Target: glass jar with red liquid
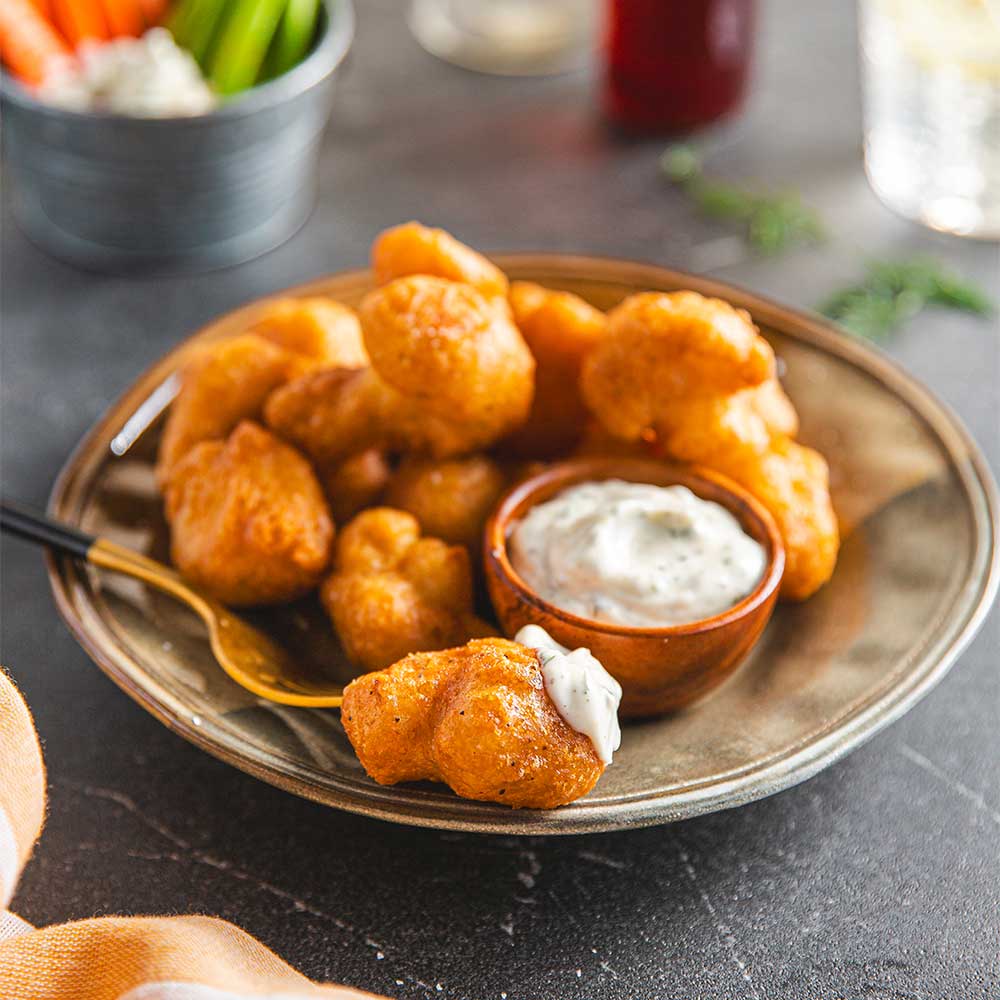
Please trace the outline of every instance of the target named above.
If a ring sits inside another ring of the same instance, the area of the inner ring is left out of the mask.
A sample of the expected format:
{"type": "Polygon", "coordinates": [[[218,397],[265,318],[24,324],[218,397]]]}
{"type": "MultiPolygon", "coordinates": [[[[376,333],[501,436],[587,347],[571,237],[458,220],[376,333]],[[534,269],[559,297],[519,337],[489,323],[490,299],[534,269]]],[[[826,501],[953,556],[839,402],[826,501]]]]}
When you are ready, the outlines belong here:
{"type": "Polygon", "coordinates": [[[605,61],[604,110],[612,121],[630,130],[667,132],[689,130],[739,109],[745,93],[751,58],[755,15],[755,0],[609,0],[605,61]]]}

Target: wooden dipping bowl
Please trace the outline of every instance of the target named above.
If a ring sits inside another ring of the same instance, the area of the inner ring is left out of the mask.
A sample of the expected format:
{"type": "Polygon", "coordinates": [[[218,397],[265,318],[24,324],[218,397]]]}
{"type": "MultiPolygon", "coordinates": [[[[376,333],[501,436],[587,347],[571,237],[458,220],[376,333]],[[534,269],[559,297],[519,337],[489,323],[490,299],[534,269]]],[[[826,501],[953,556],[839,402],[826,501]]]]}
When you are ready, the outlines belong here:
{"type": "Polygon", "coordinates": [[[718,686],[734,672],[760,637],[773,611],[784,566],[784,550],[772,516],[750,494],[723,476],[700,468],[643,459],[593,457],[560,462],[511,488],[499,501],[485,529],[484,562],[489,593],[504,633],[511,638],[524,624],[540,625],[558,642],[570,648],[587,647],[624,688],[620,714],[625,717],[651,716],[682,708],[718,686]],[[718,615],[680,625],[657,628],[621,626],[574,615],[544,600],[515,571],[508,554],[508,540],[516,524],[534,505],[546,501],[574,484],[609,479],[665,486],[684,485],[702,499],[720,503],[737,518],[745,532],[765,548],[767,561],[761,581],[747,597],[718,615]]]}

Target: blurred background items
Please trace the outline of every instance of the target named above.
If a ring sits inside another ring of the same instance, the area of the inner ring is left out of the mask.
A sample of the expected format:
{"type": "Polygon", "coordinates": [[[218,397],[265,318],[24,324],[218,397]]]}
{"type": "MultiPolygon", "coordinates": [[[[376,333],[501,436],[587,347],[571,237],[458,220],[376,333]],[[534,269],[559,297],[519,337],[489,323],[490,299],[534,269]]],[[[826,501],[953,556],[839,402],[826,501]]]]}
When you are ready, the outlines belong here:
{"type": "Polygon", "coordinates": [[[673,132],[703,125],[738,109],[745,95],[752,52],[755,0],[610,0],[607,28],[604,108],[611,120],[631,130],[673,132]]]}
{"type": "Polygon", "coordinates": [[[592,50],[598,4],[593,0],[413,0],[410,10],[410,26],[415,36],[425,49],[442,59],[469,69],[504,75],[537,75],[561,72],[579,65],[592,50]]]}
{"type": "Polygon", "coordinates": [[[888,206],[906,217],[947,232],[984,238],[1000,238],[1000,0],[862,0],[860,7],[866,168],[874,190],[888,206]]]}
{"type": "MultiPolygon", "coordinates": [[[[0,82],[16,217],[32,239],[51,253],[84,267],[122,271],[191,271],[242,262],[280,245],[302,225],[314,204],[319,141],[331,108],[333,79],[353,36],[351,0],[4,0],[0,10],[0,53],[6,70],[0,82]]],[[[756,0],[413,0],[398,11],[425,50],[462,67],[494,74],[540,76],[588,66],[600,50],[598,114],[628,133],[683,135],[739,112],[747,94],[754,51],[756,0]]],[[[866,165],[871,185],[886,204],[905,217],[953,234],[1000,237],[1000,0],[860,0],[860,22],[866,165]]],[[[718,183],[709,192],[717,210],[748,217],[747,204],[718,183]]]]}

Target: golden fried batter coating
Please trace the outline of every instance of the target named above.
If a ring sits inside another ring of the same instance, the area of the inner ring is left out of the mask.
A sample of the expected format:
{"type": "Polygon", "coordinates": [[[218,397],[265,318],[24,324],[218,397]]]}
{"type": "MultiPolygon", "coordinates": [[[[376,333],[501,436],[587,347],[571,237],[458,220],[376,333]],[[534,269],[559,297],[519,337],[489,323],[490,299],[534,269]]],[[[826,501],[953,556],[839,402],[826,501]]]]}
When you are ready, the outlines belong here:
{"type": "Polygon", "coordinates": [[[772,513],[781,532],[786,551],[786,565],[781,594],[788,599],[804,600],[833,574],[840,537],[829,494],[827,468],[820,455],[791,441],[790,432],[797,430],[797,415],[775,378],[773,353],[744,312],[692,292],[635,295],[609,314],[608,333],[585,362],[581,385],[585,400],[607,431],[627,441],[652,440],[669,457],[699,464],[726,474],[754,494],[772,513]]]}
{"type": "Polygon", "coordinates": [[[527,346],[508,316],[491,309],[481,294],[468,285],[430,277],[417,276],[398,279],[368,294],[359,307],[365,343],[379,377],[422,411],[440,419],[464,425],[491,441],[525,420],[532,401],[535,363],[527,346]]]}
{"type": "Polygon", "coordinates": [[[225,604],[238,605],[281,603],[298,598],[318,584],[328,564],[334,531],[319,484],[308,462],[298,453],[253,422],[241,422],[225,441],[205,441],[195,445],[173,470],[166,492],[166,514],[171,526],[171,555],[174,564],[186,578],[225,604]]]}
{"type": "Polygon", "coordinates": [[[242,419],[251,419],[259,414],[268,395],[292,374],[294,359],[290,353],[255,335],[247,334],[210,345],[196,353],[183,371],[181,389],[172,404],[160,444],[157,466],[157,481],[163,486],[175,464],[198,442],[225,438],[242,419]]]}
{"type": "Polygon", "coordinates": [[[267,303],[253,325],[250,331],[307,360],[305,367],[361,367],[369,362],[364,348],[359,320],[352,309],[332,299],[321,296],[299,298],[293,297],[274,299],[267,303]]]}
{"type": "Polygon", "coordinates": [[[786,553],[786,565],[781,587],[781,596],[790,600],[805,600],[830,578],[835,567],[839,548],[839,527],[830,496],[827,463],[819,453],[784,437],[776,436],[758,460],[742,464],[737,461],[720,471],[734,479],[760,500],[773,516],[783,540],[786,553]]]}
{"type": "Polygon", "coordinates": [[[282,383],[316,369],[344,365],[367,365],[357,314],[348,308],[322,296],[302,299],[284,298],[267,303],[248,333],[205,346],[195,353],[183,372],[181,389],[171,408],[160,446],[157,469],[158,482],[163,486],[174,464],[197,442],[224,438],[242,420],[259,419],[267,396],[282,383]]]}
{"type": "Polygon", "coordinates": [[[387,486],[392,476],[392,469],[384,453],[373,447],[332,466],[318,469],[317,473],[325,491],[332,516],[336,524],[343,524],[360,511],[376,502],[387,486]]]}
{"type": "Polygon", "coordinates": [[[534,359],[509,317],[493,307],[472,287],[436,278],[417,276],[395,280],[367,295],[360,311],[366,346],[373,362],[371,368],[314,373],[281,388],[267,401],[266,422],[282,436],[302,447],[319,463],[332,462],[370,447],[426,452],[441,458],[484,449],[527,419],[533,393],[534,359]]]}
{"type": "Polygon", "coordinates": [[[579,381],[584,359],[602,338],[607,324],[606,315],[572,293],[549,290],[530,282],[514,282],[511,287],[509,299],[515,321],[536,361],[535,395],[531,411],[526,424],[503,442],[503,449],[508,453],[531,457],[551,458],[566,453],[580,440],[589,414],[580,396],[579,381]]]}
{"type": "Polygon", "coordinates": [[[595,418],[590,417],[585,424],[582,436],[577,446],[571,454],[575,456],[595,456],[649,458],[656,456],[651,440],[628,441],[614,435],[609,431],[595,418]]]}
{"type": "Polygon", "coordinates": [[[425,780],[447,783],[459,796],[517,807],[551,809],[575,800],[592,789],[605,768],[588,737],[572,729],[560,716],[545,690],[537,652],[517,643],[499,638],[473,640],[464,646],[437,652],[411,654],[387,669],[357,678],[345,690],[341,715],[345,731],[367,773],[380,784],[425,780]]]}
{"type": "Polygon", "coordinates": [[[771,346],[758,334],[748,314],[720,300],[685,291],[669,293],[642,293],[629,297],[609,314],[607,334],[585,361],[581,383],[585,403],[609,431],[628,440],[637,440],[650,428],[657,431],[676,422],[689,399],[709,395],[725,395],[756,386],[774,376],[775,362],[771,346]]]}
{"type": "Polygon", "coordinates": [[[385,493],[385,504],[406,511],[416,517],[424,533],[451,543],[464,545],[474,552],[479,550],[486,521],[508,481],[507,475],[495,461],[484,455],[474,455],[466,458],[446,460],[410,458],[403,462],[392,478],[385,493]]]}
{"type": "Polygon", "coordinates": [[[751,397],[754,409],[763,420],[771,433],[795,439],[799,430],[799,422],[798,415],[792,403],[777,378],[773,378],[752,389],[746,391],[751,397]]]}
{"type": "Polygon", "coordinates": [[[436,538],[421,537],[417,519],[405,512],[384,507],[365,510],[341,531],[336,547],[333,572],[323,584],[320,596],[349,658],[367,670],[381,669],[411,652],[439,649],[467,641],[470,637],[492,634],[494,630],[473,614],[473,587],[468,550],[461,546],[450,546],[436,538]]]}
{"type": "Polygon", "coordinates": [[[377,284],[385,284],[397,278],[415,275],[428,275],[472,285],[487,299],[503,298],[507,294],[508,282],[504,273],[485,257],[457,240],[444,230],[428,228],[416,222],[410,222],[386,230],[376,239],[372,247],[371,260],[377,284]]]}
{"type": "Polygon", "coordinates": [[[337,465],[351,456],[372,448],[385,448],[390,442],[395,395],[388,390],[371,368],[336,368],[308,374],[281,386],[268,397],[264,409],[266,423],[279,435],[302,449],[321,467],[337,465]]]}

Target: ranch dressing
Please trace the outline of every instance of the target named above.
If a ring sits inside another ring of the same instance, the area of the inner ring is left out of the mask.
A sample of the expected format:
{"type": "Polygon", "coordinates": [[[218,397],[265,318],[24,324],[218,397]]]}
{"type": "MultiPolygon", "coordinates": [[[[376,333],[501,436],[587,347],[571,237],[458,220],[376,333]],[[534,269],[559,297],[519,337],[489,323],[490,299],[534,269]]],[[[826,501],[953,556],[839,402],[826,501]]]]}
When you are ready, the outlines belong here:
{"type": "Polygon", "coordinates": [[[545,689],[561,717],[575,730],[589,737],[599,758],[606,765],[611,764],[613,753],[620,747],[621,735],[617,714],[623,689],[587,648],[579,648],[572,651],[556,642],[539,625],[526,625],[517,632],[514,640],[538,652],[545,689]]]}
{"type": "Polygon", "coordinates": [[[656,485],[611,480],[579,484],[536,506],[517,524],[510,541],[512,563],[522,578],[550,603],[575,615],[624,626],[653,628],[689,623],[721,613],[748,595],[758,585],[767,563],[763,546],[743,532],[738,520],[720,504],[700,499],[686,487],[656,485]]]}

